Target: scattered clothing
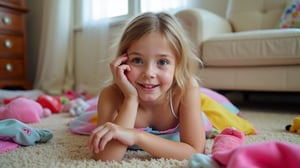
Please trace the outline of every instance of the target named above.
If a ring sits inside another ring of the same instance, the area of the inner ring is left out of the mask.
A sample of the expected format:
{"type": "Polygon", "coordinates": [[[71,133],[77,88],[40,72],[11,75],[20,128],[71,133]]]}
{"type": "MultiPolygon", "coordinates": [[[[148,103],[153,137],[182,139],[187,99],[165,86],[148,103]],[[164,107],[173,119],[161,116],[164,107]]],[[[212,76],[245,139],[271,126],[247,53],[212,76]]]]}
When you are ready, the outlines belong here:
{"type": "Polygon", "coordinates": [[[271,141],[273,142],[264,142],[251,144],[243,146],[230,150],[226,152],[219,153],[213,157],[220,163],[222,167],[238,168],[243,167],[258,167],[262,168],[277,167],[294,168],[299,167],[300,163],[300,146],[298,145],[281,142],[271,141]]]}
{"type": "Polygon", "coordinates": [[[19,144],[9,141],[0,140],[0,154],[3,153],[16,149],[19,145],[19,144]]]}
{"type": "Polygon", "coordinates": [[[1,120],[0,123],[0,140],[9,141],[15,142],[15,143],[26,146],[33,145],[37,143],[44,143],[51,139],[53,136],[52,132],[48,130],[40,129],[36,129],[29,126],[24,123],[19,121],[15,119],[7,119],[5,120],[1,120]]]}
{"type": "Polygon", "coordinates": [[[229,109],[223,106],[223,105],[219,103],[208,95],[201,93],[201,107],[203,111],[213,126],[215,128],[220,131],[224,130],[224,129],[229,127],[233,127],[236,129],[240,130],[246,134],[247,135],[251,135],[256,134],[256,130],[252,124],[244,118],[240,117],[233,112],[228,110],[229,109]]]}
{"type": "Polygon", "coordinates": [[[282,142],[273,141],[256,143],[247,145],[243,145],[244,141],[244,136],[242,132],[232,129],[228,128],[223,130],[221,134],[217,135],[214,141],[212,149],[212,155],[205,155],[200,153],[193,155],[189,161],[189,166],[192,168],[223,168],[228,167],[232,168],[249,167],[257,167],[261,168],[278,167],[294,168],[299,167],[300,163],[300,146],[298,145],[282,142]]]}

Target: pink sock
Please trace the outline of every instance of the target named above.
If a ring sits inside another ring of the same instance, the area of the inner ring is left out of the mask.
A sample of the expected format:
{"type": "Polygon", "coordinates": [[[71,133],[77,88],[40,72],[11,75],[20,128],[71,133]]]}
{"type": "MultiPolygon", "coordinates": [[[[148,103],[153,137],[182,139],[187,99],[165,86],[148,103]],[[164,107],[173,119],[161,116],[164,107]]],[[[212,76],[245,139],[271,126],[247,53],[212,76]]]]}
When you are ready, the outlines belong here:
{"type": "Polygon", "coordinates": [[[215,137],[212,149],[212,154],[219,152],[226,151],[233,149],[240,146],[244,143],[244,136],[243,132],[240,131],[233,128],[225,128],[220,134],[215,137]]]}

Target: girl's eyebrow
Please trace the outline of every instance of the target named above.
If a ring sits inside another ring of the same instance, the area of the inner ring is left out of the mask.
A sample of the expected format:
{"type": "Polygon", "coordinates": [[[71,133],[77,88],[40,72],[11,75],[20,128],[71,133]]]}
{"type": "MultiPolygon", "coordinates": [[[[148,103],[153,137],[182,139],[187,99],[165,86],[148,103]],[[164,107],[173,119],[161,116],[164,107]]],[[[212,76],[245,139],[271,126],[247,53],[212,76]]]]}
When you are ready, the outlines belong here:
{"type": "Polygon", "coordinates": [[[142,54],[137,52],[131,52],[126,54],[128,54],[128,56],[131,55],[135,55],[142,56],[142,54]]]}
{"type": "Polygon", "coordinates": [[[171,57],[171,55],[167,54],[161,54],[158,56],[163,57],[171,57]]]}
{"type": "MultiPolygon", "coordinates": [[[[135,55],[142,56],[144,55],[138,52],[131,52],[126,54],[129,56],[130,55],[135,55]]],[[[164,57],[171,57],[171,55],[167,54],[160,54],[157,56],[164,57]]]]}

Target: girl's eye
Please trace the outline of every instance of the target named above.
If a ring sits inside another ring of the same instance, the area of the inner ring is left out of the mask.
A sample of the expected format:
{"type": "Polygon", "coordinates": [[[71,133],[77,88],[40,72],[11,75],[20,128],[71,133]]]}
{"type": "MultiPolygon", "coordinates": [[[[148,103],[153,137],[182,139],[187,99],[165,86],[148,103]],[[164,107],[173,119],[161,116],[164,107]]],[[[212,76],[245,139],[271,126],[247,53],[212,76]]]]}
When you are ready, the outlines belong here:
{"type": "Polygon", "coordinates": [[[133,58],[131,61],[132,63],[137,64],[143,64],[143,60],[140,58],[133,58]]]}
{"type": "Polygon", "coordinates": [[[158,64],[161,65],[165,65],[169,64],[169,61],[165,59],[162,59],[158,61],[158,64]]]}

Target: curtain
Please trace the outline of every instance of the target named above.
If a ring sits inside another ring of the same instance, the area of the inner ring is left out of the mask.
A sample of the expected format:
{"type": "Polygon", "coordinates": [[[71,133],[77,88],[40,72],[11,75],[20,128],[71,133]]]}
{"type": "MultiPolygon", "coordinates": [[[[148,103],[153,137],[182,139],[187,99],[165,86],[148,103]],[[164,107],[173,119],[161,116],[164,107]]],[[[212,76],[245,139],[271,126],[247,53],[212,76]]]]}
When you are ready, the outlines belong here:
{"type": "Polygon", "coordinates": [[[62,93],[67,90],[72,89],[74,83],[73,60],[74,60],[73,53],[73,20],[72,16],[73,8],[73,0],[45,0],[43,5],[42,16],[42,24],[40,40],[41,41],[40,46],[37,47],[39,51],[38,54],[38,62],[36,75],[35,79],[34,88],[40,89],[50,94],[58,95],[62,93]]]}
{"type": "MultiPolygon", "coordinates": [[[[101,19],[95,20],[91,12],[93,5],[91,6],[92,0],[81,0],[82,24],[80,31],[76,32],[76,45],[75,68],[76,83],[75,86],[76,90],[84,90],[91,93],[98,93],[103,85],[108,78],[110,74],[108,63],[109,63],[109,59],[113,58],[114,56],[110,51],[110,36],[109,27],[110,29],[109,21],[110,21],[108,17],[102,17],[101,19]]],[[[105,16],[105,12],[109,12],[105,9],[107,1],[105,0],[101,0],[101,6],[99,6],[99,10],[103,13],[100,15],[105,16]]]]}

